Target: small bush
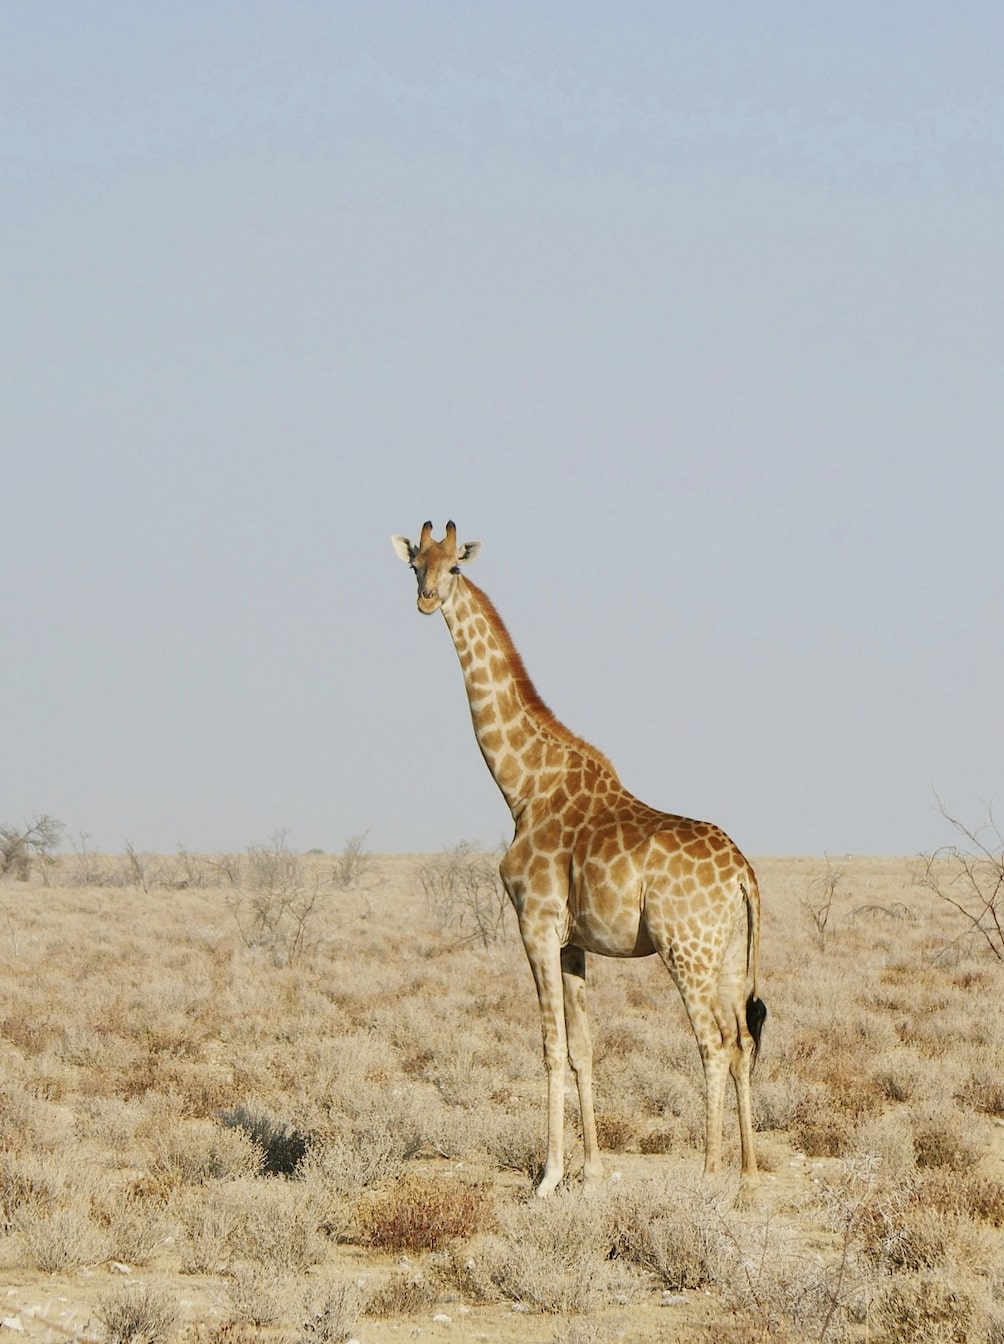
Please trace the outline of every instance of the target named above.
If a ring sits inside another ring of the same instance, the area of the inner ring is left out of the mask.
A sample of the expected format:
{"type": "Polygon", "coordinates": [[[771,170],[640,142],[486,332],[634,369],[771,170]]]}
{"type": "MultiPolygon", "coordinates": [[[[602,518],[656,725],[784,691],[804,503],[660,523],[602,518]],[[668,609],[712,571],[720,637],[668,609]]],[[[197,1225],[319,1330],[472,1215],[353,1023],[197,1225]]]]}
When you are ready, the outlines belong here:
{"type": "Polygon", "coordinates": [[[504,1299],[525,1310],[562,1315],[586,1313],[602,1300],[612,1273],[610,1258],[612,1235],[609,1216],[602,1202],[558,1195],[547,1200],[497,1209],[497,1230],[480,1238],[452,1262],[452,1272],[461,1290],[484,1301],[504,1299]]]}
{"type": "Polygon", "coordinates": [[[263,1152],[262,1170],[265,1175],[293,1176],[307,1151],[308,1142],[305,1136],[262,1113],[241,1105],[233,1110],[221,1112],[220,1121],[227,1128],[243,1130],[263,1152]]]}
{"type": "Polygon", "coordinates": [[[137,1283],[99,1297],[94,1313],[103,1327],[108,1344],[161,1344],[174,1336],[180,1311],[176,1302],[167,1292],[137,1283]]]}
{"type": "Polygon", "coordinates": [[[172,1210],[180,1223],[184,1236],[180,1249],[182,1273],[215,1275],[225,1272],[232,1259],[232,1244],[237,1228],[239,1213],[235,1206],[212,1196],[216,1192],[184,1188],[172,1201],[172,1210]]]}
{"type": "Polygon", "coordinates": [[[37,864],[45,877],[65,828],[62,822],[47,814],[40,814],[20,825],[0,824],[0,877],[10,875],[21,881],[29,881],[33,864],[37,864]]]}
{"type": "Polygon", "coordinates": [[[976,1163],[981,1155],[979,1149],[969,1136],[959,1131],[959,1120],[947,1116],[926,1118],[916,1122],[914,1130],[914,1144],[918,1168],[946,1168],[956,1173],[966,1170],[976,1163]]]}
{"type": "Polygon", "coordinates": [[[287,1310],[290,1286],[288,1277],[280,1272],[257,1264],[236,1266],[233,1270],[226,1286],[227,1295],[237,1319],[261,1327],[271,1326],[283,1318],[287,1310]]]}
{"type": "Polygon", "coordinates": [[[638,1143],[637,1124],[631,1116],[616,1112],[606,1112],[599,1115],[596,1120],[597,1138],[601,1149],[611,1152],[624,1152],[638,1143]]]}
{"type": "Polygon", "coordinates": [[[361,1212],[362,1231],[370,1245],[385,1251],[435,1251],[452,1241],[469,1239],[484,1226],[491,1216],[491,1198],[482,1188],[458,1182],[409,1177],[370,1199],[361,1212]]]}
{"type": "Polygon", "coordinates": [[[989,1177],[973,1177],[964,1184],[964,1198],[971,1215],[997,1229],[1004,1228],[1004,1183],[989,1177]]]}
{"type": "Polygon", "coordinates": [[[1004,1117],[1004,1081],[996,1077],[979,1074],[968,1080],[958,1091],[957,1098],[962,1104],[978,1112],[996,1117],[1004,1117]]]}
{"type": "Polygon", "coordinates": [[[873,1263],[887,1273],[915,1272],[943,1267],[948,1259],[953,1220],[937,1208],[924,1208],[899,1201],[867,1207],[862,1213],[861,1224],[862,1243],[865,1253],[873,1263]]]}
{"type": "Polygon", "coordinates": [[[418,874],[429,913],[439,928],[453,927],[459,930],[461,940],[477,942],[486,947],[505,936],[507,915],[510,905],[499,876],[497,855],[484,854],[467,842],[460,842],[452,849],[421,865],[418,874]]]}
{"type": "Polygon", "coordinates": [[[347,889],[357,885],[369,874],[374,865],[373,856],[364,849],[367,832],[349,837],[345,842],[341,853],[336,860],[333,871],[333,879],[336,886],[342,889],[347,889]]]}
{"type": "Polygon", "coordinates": [[[24,1244],[30,1264],[43,1273],[64,1272],[99,1262],[109,1256],[109,1241],[106,1233],[92,1221],[88,1205],[82,1198],[57,1208],[44,1210],[33,1204],[24,1204],[14,1217],[14,1226],[24,1244]]]}
{"type": "Polygon", "coordinates": [[[365,1308],[366,1315],[375,1317],[416,1316],[426,1311],[438,1300],[439,1292],[437,1285],[419,1270],[410,1269],[397,1271],[378,1289],[370,1295],[365,1308]]]}
{"type": "Polygon", "coordinates": [[[363,1305],[363,1294],[358,1284],[342,1280],[328,1280],[316,1293],[308,1295],[303,1304],[303,1324],[296,1344],[344,1344],[350,1337],[363,1305]]]}
{"type": "Polygon", "coordinates": [[[171,1235],[172,1229],[161,1208],[130,1193],[110,1205],[102,1220],[106,1227],[111,1256],[132,1265],[146,1267],[171,1235]]]}
{"type": "Polygon", "coordinates": [[[721,1211],[711,1192],[702,1186],[674,1187],[661,1183],[653,1183],[619,1197],[614,1203],[614,1248],[618,1255],[655,1276],[663,1287],[674,1291],[703,1288],[722,1280],[736,1262],[736,1248],[726,1233],[721,1211]]]}
{"type": "Polygon", "coordinates": [[[315,951],[318,942],[312,929],[321,905],[322,886],[318,876],[309,874],[301,859],[287,847],[284,832],[275,832],[270,844],[249,846],[245,859],[233,863],[227,874],[233,885],[227,895],[227,905],[235,920],[242,939],[247,947],[264,951],[277,967],[294,964],[315,951]]]}
{"type": "Polygon", "coordinates": [[[299,1168],[300,1183],[308,1192],[318,1211],[319,1223],[334,1239],[343,1239],[354,1226],[359,1198],[364,1192],[399,1176],[403,1168],[404,1156],[400,1147],[400,1138],[382,1126],[359,1125],[346,1127],[346,1132],[326,1142],[314,1144],[308,1151],[299,1168]]]}
{"type": "Polygon", "coordinates": [[[965,1344],[972,1337],[970,1331],[974,1310],[973,1300],[965,1290],[954,1285],[944,1275],[928,1273],[894,1278],[883,1288],[873,1306],[871,1315],[875,1332],[872,1337],[881,1344],[899,1344],[908,1340],[914,1344],[965,1344]]]}

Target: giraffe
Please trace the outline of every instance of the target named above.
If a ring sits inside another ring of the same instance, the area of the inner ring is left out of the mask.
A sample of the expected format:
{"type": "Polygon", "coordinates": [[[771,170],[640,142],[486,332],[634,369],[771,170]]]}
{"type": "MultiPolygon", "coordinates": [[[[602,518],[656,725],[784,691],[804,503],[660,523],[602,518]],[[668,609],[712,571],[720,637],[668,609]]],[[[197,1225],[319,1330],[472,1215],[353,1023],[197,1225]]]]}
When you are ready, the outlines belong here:
{"type": "Polygon", "coordinates": [[[586,952],[621,958],[659,954],[679,990],[699,1047],[706,1087],[705,1172],[720,1170],[725,1088],[730,1073],[736,1090],[741,1149],[741,1191],[758,1184],[749,1084],[767,1008],[757,996],[760,901],[754,870],[731,840],[715,825],[655,810],[626,791],[609,759],[560,723],[540,698],[493,603],[461,570],[480,552],[481,542],[457,544],[455,523],[449,521],[442,541],[433,540],[431,521],[424,524],[417,545],[400,535],[391,538],[396,551],[417,575],[419,613],[442,611],[461,662],[477,744],[512,813],[516,833],[499,867],[503,884],[514,908],[539,999],[547,1081],[547,1157],[536,1195],[548,1196],[564,1177],[564,1089],[566,1056],[577,1085],[583,1140],[583,1183],[588,1190],[602,1175],[592,1096],[592,1048],[586,1012],[586,952]]]}

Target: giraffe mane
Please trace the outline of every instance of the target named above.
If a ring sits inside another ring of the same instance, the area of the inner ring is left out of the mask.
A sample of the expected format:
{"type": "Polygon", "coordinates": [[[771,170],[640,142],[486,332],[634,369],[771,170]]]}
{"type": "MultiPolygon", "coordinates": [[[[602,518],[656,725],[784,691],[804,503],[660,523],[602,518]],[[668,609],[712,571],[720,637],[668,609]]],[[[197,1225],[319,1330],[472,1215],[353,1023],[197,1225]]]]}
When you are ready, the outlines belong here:
{"type": "Polygon", "coordinates": [[[498,610],[485,592],[465,576],[465,582],[474,595],[482,612],[499,644],[522,699],[542,727],[558,740],[576,749],[620,782],[617,772],[609,758],[596,747],[567,728],[554,714],[541,697],[527,671],[520,655],[498,610]]]}

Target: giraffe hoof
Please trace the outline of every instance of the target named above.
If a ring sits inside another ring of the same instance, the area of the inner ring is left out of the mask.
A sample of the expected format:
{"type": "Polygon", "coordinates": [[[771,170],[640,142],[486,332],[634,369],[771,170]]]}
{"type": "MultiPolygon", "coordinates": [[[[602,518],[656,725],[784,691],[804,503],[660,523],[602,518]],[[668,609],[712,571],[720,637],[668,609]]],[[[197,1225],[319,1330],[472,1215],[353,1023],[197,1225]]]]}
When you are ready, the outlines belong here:
{"type": "Polygon", "coordinates": [[[761,1186],[759,1173],[744,1174],[741,1178],[735,1204],[740,1207],[754,1203],[755,1197],[761,1186]]]}
{"type": "Polygon", "coordinates": [[[535,1189],[535,1196],[540,1199],[546,1198],[552,1194],[562,1179],[562,1175],[550,1176],[545,1174],[535,1189]]]}
{"type": "Polygon", "coordinates": [[[601,1164],[597,1164],[595,1167],[583,1169],[582,1178],[583,1189],[586,1194],[591,1193],[600,1188],[603,1178],[603,1168],[601,1164]]]}

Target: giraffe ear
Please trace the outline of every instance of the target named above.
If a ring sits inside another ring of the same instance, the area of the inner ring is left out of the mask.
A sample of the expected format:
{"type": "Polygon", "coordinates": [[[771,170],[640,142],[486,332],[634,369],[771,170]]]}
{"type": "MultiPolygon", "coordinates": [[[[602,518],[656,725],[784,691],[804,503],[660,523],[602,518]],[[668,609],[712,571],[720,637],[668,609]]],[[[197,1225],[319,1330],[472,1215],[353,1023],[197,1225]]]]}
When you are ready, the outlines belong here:
{"type": "Polygon", "coordinates": [[[477,556],[481,549],[482,545],[480,541],[464,542],[457,550],[457,559],[458,563],[466,563],[473,560],[477,556]]]}
{"type": "Polygon", "coordinates": [[[398,555],[405,563],[410,564],[413,559],[417,549],[407,538],[401,535],[394,535],[391,539],[393,547],[398,555]]]}

